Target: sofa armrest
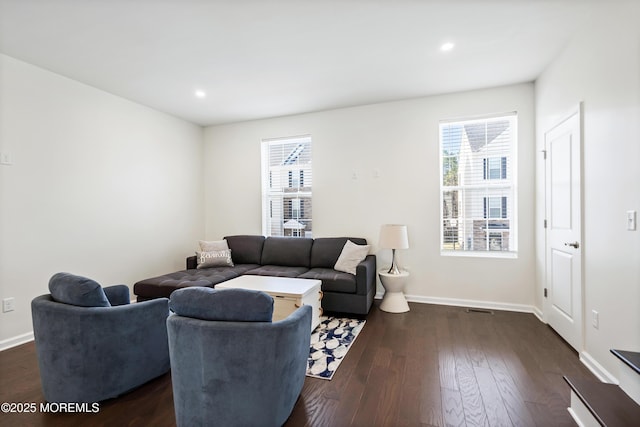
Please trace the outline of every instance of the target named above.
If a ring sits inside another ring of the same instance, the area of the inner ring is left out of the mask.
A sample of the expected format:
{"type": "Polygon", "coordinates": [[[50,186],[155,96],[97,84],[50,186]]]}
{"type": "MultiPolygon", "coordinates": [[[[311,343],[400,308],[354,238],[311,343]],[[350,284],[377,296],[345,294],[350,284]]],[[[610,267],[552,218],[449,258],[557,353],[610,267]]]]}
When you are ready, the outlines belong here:
{"type": "Polygon", "coordinates": [[[197,267],[197,257],[194,255],[186,258],[186,268],[187,270],[192,269],[196,269],[197,267]]]}
{"type": "Polygon", "coordinates": [[[373,289],[375,289],[376,283],[376,269],[377,267],[375,255],[368,255],[364,260],[357,265],[356,270],[356,294],[361,295],[367,295],[373,289]]]}
{"type": "Polygon", "coordinates": [[[124,285],[115,285],[111,286],[105,287],[103,289],[106,296],[112,306],[126,305],[130,303],[130,291],[128,286],[124,285]]]}

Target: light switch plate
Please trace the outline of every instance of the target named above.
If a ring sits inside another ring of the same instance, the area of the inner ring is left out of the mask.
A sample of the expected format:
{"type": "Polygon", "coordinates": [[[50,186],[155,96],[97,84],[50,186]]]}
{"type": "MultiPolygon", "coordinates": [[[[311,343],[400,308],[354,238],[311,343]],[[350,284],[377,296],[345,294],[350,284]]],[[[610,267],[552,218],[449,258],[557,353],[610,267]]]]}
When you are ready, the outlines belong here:
{"type": "Polygon", "coordinates": [[[637,226],[636,221],[636,211],[634,210],[629,210],[631,211],[627,211],[627,230],[631,231],[635,231],[637,226]]]}
{"type": "Polygon", "coordinates": [[[13,162],[10,153],[3,151],[4,152],[0,152],[0,164],[3,165],[12,165],[13,162]]]}

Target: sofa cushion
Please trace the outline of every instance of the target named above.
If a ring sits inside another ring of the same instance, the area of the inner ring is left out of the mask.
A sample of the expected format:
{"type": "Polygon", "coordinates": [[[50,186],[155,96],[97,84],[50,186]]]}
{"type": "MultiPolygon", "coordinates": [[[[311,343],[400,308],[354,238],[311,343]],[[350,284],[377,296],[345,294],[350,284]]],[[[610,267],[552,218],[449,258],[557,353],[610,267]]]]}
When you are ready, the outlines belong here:
{"type": "Polygon", "coordinates": [[[367,243],[366,239],[360,238],[335,237],[333,238],[318,238],[314,239],[311,251],[311,255],[310,268],[328,268],[333,269],[344,247],[345,243],[349,240],[359,245],[366,245],[367,243]]]}
{"type": "Polygon", "coordinates": [[[307,238],[285,237],[268,237],[265,241],[262,253],[261,265],[272,265],[296,267],[309,267],[310,263],[311,250],[313,239],[307,238]]]}
{"type": "Polygon", "coordinates": [[[343,249],[334,267],[335,270],[346,272],[355,275],[357,265],[365,259],[368,254],[371,245],[358,245],[349,240],[345,244],[343,249]]]}
{"type": "Polygon", "coordinates": [[[295,278],[307,272],[309,270],[305,267],[291,267],[276,265],[264,265],[248,271],[244,274],[267,276],[282,277],[291,277],[295,278]]]}
{"type": "Polygon", "coordinates": [[[224,238],[232,252],[232,257],[234,264],[261,264],[261,259],[265,238],[264,236],[248,235],[236,235],[234,236],[227,236],[224,238]]]}
{"type": "Polygon", "coordinates": [[[312,269],[297,277],[307,279],[316,279],[322,281],[321,290],[324,292],[356,293],[356,277],[350,273],[341,272],[328,268],[312,268],[312,269]]]}
{"type": "Polygon", "coordinates": [[[62,272],[52,276],[49,282],[49,290],[52,298],[56,301],[76,306],[89,307],[110,307],[111,305],[102,287],[94,280],[84,277],[62,272]]]}
{"type": "Polygon", "coordinates": [[[218,283],[237,277],[245,271],[245,268],[227,267],[215,267],[215,268],[183,270],[147,279],[137,282],[134,286],[134,293],[139,296],[146,298],[169,297],[174,290],[181,288],[197,286],[206,287],[211,287],[218,283]]]}
{"type": "Polygon", "coordinates": [[[172,295],[169,306],[177,315],[205,320],[220,321],[271,322],[273,314],[273,298],[267,294],[260,291],[235,288],[227,289],[216,289],[195,287],[176,290],[172,295]]]}
{"type": "Polygon", "coordinates": [[[224,250],[217,250],[196,252],[197,260],[197,267],[198,269],[214,267],[222,267],[227,266],[232,267],[234,266],[231,254],[231,250],[226,249],[224,250]]]}

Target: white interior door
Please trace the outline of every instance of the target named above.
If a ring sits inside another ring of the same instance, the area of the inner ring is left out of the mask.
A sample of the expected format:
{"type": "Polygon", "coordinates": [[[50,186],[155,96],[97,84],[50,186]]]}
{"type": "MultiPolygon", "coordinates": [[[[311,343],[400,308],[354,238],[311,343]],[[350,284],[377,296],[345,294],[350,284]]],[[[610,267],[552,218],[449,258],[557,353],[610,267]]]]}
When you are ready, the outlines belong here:
{"type": "Polygon", "coordinates": [[[545,315],[550,326],[578,351],[582,351],[583,343],[582,263],[582,234],[581,221],[582,213],[581,190],[581,115],[579,110],[550,130],[545,135],[546,165],[546,217],[547,223],[546,258],[546,294],[545,315]]]}

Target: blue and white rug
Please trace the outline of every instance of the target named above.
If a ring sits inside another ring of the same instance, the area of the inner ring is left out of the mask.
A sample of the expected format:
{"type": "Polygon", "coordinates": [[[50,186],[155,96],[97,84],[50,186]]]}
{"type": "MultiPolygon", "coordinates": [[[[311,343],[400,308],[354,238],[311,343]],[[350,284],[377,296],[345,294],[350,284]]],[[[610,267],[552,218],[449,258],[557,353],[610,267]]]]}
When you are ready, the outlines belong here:
{"type": "Polygon", "coordinates": [[[311,377],[331,380],[335,372],[360,332],[366,321],[356,319],[329,317],[323,316],[320,323],[313,332],[311,336],[311,342],[310,353],[306,375],[311,377]]]}

